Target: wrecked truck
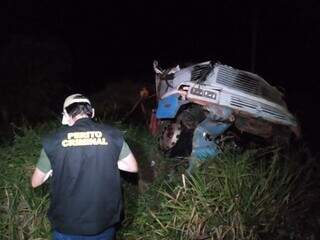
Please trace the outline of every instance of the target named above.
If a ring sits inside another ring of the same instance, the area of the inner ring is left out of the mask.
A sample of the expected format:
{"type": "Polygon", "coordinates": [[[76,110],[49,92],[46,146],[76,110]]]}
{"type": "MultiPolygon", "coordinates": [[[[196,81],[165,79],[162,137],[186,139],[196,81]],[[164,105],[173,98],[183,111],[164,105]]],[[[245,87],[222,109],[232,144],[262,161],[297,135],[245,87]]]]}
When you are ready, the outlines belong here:
{"type": "Polygon", "coordinates": [[[158,131],[160,148],[171,156],[185,155],[189,157],[189,169],[193,168],[193,163],[197,161],[215,157],[221,150],[224,139],[234,139],[241,138],[240,134],[244,133],[264,139],[271,139],[277,136],[283,139],[289,139],[291,135],[299,136],[299,127],[296,118],[289,112],[286,104],[283,99],[283,95],[276,87],[272,86],[261,77],[256,74],[238,69],[219,63],[213,63],[209,61],[191,65],[183,68],[177,67],[166,69],[159,68],[158,61],[154,61],[157,102],[156,117],[161,127],[158,131]]]}

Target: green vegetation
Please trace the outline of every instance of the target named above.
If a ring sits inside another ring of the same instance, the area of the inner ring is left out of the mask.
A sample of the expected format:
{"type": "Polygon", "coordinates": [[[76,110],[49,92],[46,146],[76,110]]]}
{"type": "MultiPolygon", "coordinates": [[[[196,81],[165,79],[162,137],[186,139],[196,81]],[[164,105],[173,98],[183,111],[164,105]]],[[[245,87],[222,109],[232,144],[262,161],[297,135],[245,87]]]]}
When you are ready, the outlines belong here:
{"type": "MultiPolygon", "coordinates": [[[[218,157],[203,164],[192,176],[186,175],[180,166],[178,160],[167,159],[158,151],[155,139],[149,135],[145,129],[115,124],[123,130],[126,138],[139,161],[140,169],[140,178],[138,182],[124,181],[125,207],[125,217],[119,233],[119,239],[258,239],[307,239],[313,235],[313,229],[317,227],[313,216],[315,203],[319,199],[318,176],[316,175],[318,168],[317,162],[305,154],[303,150],[291,149],[285,150],[273,147],[242,152],[228,151],[218,157]]],[[[50,226],[46,216],[46,211],[49,203],[48,190],[48,183],[34,191],[30,185],[30,178],[40,150],[40,136],[50,129],[55,128],[57,124],[52,124],[35,128],[25,128],[17,129],[13,143],[0,147],[0,239],[6,240],[35,239],[50,239],[50,226]]]]}
{"type": "Polygon", "coordinates": [[[46,211],[48,204],[48,197],[47,184],[42,188],[32,190],[30,183],[30,177],[32,173],[34,165],[38,157],[41,148],[39,135],[42,129],[34,130],[27,128],[17,129],[19,133],[16,133],[13,145],[0,148],[0,167],[1,171],[0,184],[1,188],[0,195],[0,204],[1,208],[0,221],[0,239],[18,239],[49,239],[50,226],[46,217],[46,211]]]}
{"type": "MultiPolygon", "coordinates": [[[[262,153],[259,151],[255,151],[240,153],[230,151],[206,163],[192,176],[181,175],[169,181],[161,179],[145,193],[140,195],[135,211],[131,210],[135,216],[135,220],[129,228],[123,231],[123,239],[267,239],[299,239],[299,228],[301,224],[308,225],[305,219],[297,219],[303,215],[310,213],[310,208],[313,202],[309,194],[317,197],[319,193],[309,191],[312,183],[311,178],[314,166],[309,165],[302,167],[291,162],[293,159],[281,157],[280,149],[271,149],[262,153]]],[[[304,236],[311,233],[304,227],[304,236]]]]}

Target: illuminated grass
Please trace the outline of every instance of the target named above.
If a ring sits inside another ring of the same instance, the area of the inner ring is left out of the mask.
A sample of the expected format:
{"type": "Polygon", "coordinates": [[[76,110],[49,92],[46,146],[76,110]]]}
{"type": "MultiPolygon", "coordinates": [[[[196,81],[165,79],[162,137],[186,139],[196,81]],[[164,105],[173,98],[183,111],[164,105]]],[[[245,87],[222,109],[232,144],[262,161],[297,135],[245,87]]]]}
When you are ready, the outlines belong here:
{"type": "MultiPolygon", "coordinates": [[[[296,149],[291,153],[272,148],[263,152],[257,151],[238,153],[230,151],[223,154],[205,164],[191,176],[185,174],[169,172],[172,159],[165,159],[159,152],[155,141],[144,128],[128,127],[117,124],[125,133],[125,137],[137,157],[142,172],[155,171],[156,179],[152,184],[148,182],[147,188],[143,188],[144,192],[139,191],[138,185],[124,181],[125,207],[125,218],[119,233],[119,239],[258,239],[303,239],[302,232],[298,230],[312,225],[307,218],[312,210],[312,205],[320,198],[317,190],[319,179],[317,175],[318,164],[296,149]]],[[[0,240],[45,239],[50,239],[51,231],[46,215],[49,202],[48,189],[48,184],[35,190],[30,187],[30,178],[41,148],[39,136],[58,125],[44,126],[34,129],[26,127],[17,130],[13,143],[0,148],[0,240]]],[[[142,179],[144,174],[139,173],[142,179]]]]}

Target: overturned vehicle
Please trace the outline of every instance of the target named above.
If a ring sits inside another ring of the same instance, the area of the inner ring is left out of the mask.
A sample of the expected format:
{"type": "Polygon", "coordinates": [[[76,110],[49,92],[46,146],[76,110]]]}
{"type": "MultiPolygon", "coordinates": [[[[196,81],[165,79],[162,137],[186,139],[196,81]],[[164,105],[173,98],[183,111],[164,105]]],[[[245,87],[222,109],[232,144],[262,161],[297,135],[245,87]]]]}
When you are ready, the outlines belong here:
{"type": "Polygon", "coordinates": [[[291,135],[299,136],[299,127],[296,119],[288,110],[282,93],[259,76],[253,73],[236,69],[232,67],[218,63],[206,62],[192,65],[181,69],[177,66],[173,68],[164,70],[159,67],[155,60],[154,67],[156,75],[156,90],[158,103],[156,113],[156,117],[160,123],[159,138],[160,148],[172,156],[185,155],[191,159],[202,160],[214,157],[220,152],[225,139],[241,139],[243,133],[266,140],[278,137],[282,139],[289,139],[291,135]]]}

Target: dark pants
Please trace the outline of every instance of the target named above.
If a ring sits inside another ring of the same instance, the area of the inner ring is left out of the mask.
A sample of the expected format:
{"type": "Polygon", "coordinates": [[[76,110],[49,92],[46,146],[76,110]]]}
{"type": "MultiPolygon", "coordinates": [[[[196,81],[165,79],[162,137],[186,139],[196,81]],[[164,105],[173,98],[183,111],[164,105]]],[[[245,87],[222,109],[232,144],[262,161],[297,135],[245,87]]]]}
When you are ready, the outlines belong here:
{"type": "Polygon", "coordinates": [[[61,233],[57,231],[54,231],[53,234],[53,240],[114,240],[115,234],[115,227],[111,227],[109,228],[103,232],[97,235],[90,236],[76,235],[70,235],[61,233]]]}

